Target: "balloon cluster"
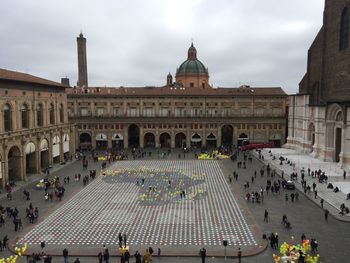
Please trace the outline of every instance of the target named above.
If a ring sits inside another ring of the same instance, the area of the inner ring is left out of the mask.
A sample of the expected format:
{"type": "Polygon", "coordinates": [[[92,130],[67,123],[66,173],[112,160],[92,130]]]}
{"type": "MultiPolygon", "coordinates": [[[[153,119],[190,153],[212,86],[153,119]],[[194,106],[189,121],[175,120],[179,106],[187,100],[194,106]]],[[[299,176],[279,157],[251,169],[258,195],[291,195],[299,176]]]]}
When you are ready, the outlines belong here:
{"type": "Polygon", "coordinates": [[[300,251],[304,254],[306,263],[318,263],[319,261],[319,254],[313,255],[310,254],[311,249],[310,240],[303,240],[302,244],[296,244],[294,237],[291,237],[292,241],[288,243],[286,242],[280,245],[280,247],[279,251],[281,255],[279,255],[273,254],[273,258],[275,263],[285,263],[289,262],[293,263],[294,262],[298,262],[299,254],[300,251]]]}
{"type": "Polygon", "coordinates": [[[16,255],[14,256],[10,256],[6,258],[0,258],[0,263],[16,263],[17,260],[24,254],[27,249],[27,245],[26,243],[21,247],[16,246],[14,249],[16,253],[16,255]]]}

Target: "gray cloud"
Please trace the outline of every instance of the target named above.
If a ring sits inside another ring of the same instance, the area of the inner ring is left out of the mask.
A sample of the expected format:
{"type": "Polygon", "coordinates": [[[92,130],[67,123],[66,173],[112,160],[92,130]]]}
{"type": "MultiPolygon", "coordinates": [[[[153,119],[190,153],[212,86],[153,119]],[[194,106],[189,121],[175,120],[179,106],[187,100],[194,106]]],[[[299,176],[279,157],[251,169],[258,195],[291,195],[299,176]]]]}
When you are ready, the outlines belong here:
{"type": "Polygon", "coordinates": [[[95,86],[130,86],[163,85],[169,70],[174,76],[176,68],[187,58],[187,50],[193,37],[199,58],[209,69],[210,81],[214,86],[233,87],[245,83],[257,86],[281,86],[288,94],[297,92],[298,84],[305,72],[307,51],[322,24],[323,1],[317,0],[234,0],[221,0],[217,1],[203,0],[124,0],[82,1],[57,0],[47,1],[43,0],[29,1],[13,0],[2,2],[0,12],[1,21],[0,26],[1,39],[0,44],[0,67],[21,71],[58,81],[61,77],[68,76],[71,80],[71,84],[75,84],[77,79],[76,39],[81,29],[87,38],[89,84],[95,86]]]}

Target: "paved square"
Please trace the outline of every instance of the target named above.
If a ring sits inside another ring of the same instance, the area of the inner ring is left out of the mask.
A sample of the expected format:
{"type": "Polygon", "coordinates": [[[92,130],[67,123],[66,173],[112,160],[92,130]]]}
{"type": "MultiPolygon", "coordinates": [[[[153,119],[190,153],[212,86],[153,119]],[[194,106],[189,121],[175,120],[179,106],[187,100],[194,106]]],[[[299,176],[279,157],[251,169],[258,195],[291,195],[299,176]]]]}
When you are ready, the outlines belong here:
{"type": "Polygon", "coordinates": [[[44,240],[49,245],[78,245],[97,246],[118,244],[118,232],[127,234],[129,245],[149,245],[172,246],[183,245],[217,246],[222,245],[222,240],[228,240],[229,245],[250,246],[257,246],[252,227],[248,225],[242,213],[234,196],[227,183],[218,161],[178,160],[142,160],[138,161],[121,161],[108,168],[105,176],[99,176],[65,204],[55,211],[45,220],[36,226],[20,240],[32,244],[39,244],[44,240]]]}

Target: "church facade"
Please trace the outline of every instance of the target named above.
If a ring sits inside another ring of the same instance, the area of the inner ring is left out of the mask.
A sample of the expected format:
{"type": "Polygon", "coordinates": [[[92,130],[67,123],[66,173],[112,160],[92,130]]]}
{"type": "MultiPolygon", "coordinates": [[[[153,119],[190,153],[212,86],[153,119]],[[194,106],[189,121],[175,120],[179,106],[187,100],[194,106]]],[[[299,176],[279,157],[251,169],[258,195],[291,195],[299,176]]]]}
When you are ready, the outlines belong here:
{"type": "MultiPolygon", "coordinates": [[[[93,148],[104,150],[111,148],[120,149],[132,147],[153,148],[216,147],[222,145],[241,145],[248,142],[255,143],[273,142],[277,147],[285,142],[286,134],[286,118],[287,94],[279,87],[257,88],[246,86],[235,88],[214,88],[209,83],[209,73],[207,68],[197,57],[197,51],[193,44],[188,48],[187,59],[177,68],[174,81],[171,73],[167,75],[164,86],[158,87],[89,87],[78,83],[78,87],[67,89],[68,103],[68,114],[70,122],[76,123],[76,148],[80,149],[93,148]]],[[[82,52],[80,48],[83,36],[78,37],[78,55],[82,52]]],[[[84,71],[79,65],[79,73],[87,77],[87,67],[84,71]]],[[[78,65],[85,64],[78,57],[78,65]]]]}
{"type": "Polygon", "coordinates": [[[350,30],[350,1],[346,0],[342,0],[336,1],[326,0],[323,19],[323,25],[317,35],[308,51],[307,71],[299,85],[299,93],[290,97],[289,104],[289,129],[286,147],[296,149],[306,153],[310,153],[321,160],[333,162],[338,162],[340,166],[350,166],[350,130],[349,126],[350,116],[350,48],[349,44],[350,30]]]}

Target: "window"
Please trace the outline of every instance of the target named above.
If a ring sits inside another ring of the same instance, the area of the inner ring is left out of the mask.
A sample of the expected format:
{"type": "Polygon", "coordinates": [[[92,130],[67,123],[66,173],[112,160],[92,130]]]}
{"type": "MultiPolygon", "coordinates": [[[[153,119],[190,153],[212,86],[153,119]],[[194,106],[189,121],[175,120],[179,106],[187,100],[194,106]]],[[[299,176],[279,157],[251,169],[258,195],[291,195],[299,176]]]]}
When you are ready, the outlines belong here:
{"type": "Polygon", "coordinates": [[[54,105],[51,103],[49,107],[49,123],[51,124],[55,124],[55,114],[54,105]]]}
{"type": "Polygon", "coordinates": [[[148,117],[153,117],[154,115],[154,109],[151,107],[147,107],[142,111],[144,111],[143,116],[148,117]]]}
{"type": "Polygon", "coordinates": [[[138,109],[136,108],[129,108],[128,111],[128,116],[131,117],[138,117],[139,113],[138,115],[138,109]]]}
{"type": "Polygon", "coordinates": [[[102,117],[104,114],[104,108],[97,108],[97,111],[96,112],[98,117],[102,117]]]}
{"type": "Polygon", "coordinates": [[[24,103],[21,107],[21,117],[22,129],[29,128],[29,113],[28,106],[25,104],[24,103]]]}
{"type": "Polygon", "coordinates": [[[88,109],[86,108],[81,108],[80,111],[81,116],[87,116],[88,114],[88,109]]]}
{"type": "Polygon", "coordinates": [[[9,104],[5,104],[4,107],[3,112],[4,116],[3,114],[4,122],[4,130],[7,131],[11,131],[12,129],[12,121],[11,110],[11,106],[9,104]]]}
{"type": "Polygon", "coordinates": [[[60,116],[60,123],[64,123],[64,107],[62,103],[60,106],[59,114],[60,116]]]}
{"type": "Polygon", "coordinates": [[[38,104],[37,107],[37,126],[41,127],[42,125],[43,127],[43,108],[42,104],[38,104]]]}
{"type": "Polygon", "coordinates": [[[194,87],[194,83],[192,81],[190,84],[190,87],[194,87]]]}
{"type": "Polygon", "coordinates": [[[347,7],[345,7],[342,12],[341,17],[340,28],[340,32],[339,49],[342,50],[348,48],[349,34],[349,11],[347,7]]]}
{"type": "Polygon", "coordinates": [[[159,112],[159,116],[161,117],[165,117],[170,116],[170,110],[167,108],[160,108],[159,112]]]}
{"type": "Polygon", "coordinates": [[[121,115],[121,109],[119,108],[113,108],[113,114],[116,118],[117,117],[121,115]]]}
{"type": "Polygon", "coordinates": [[[264,114],[264,108],[256,108],[256,116],[263,116],[264,114]]]}

